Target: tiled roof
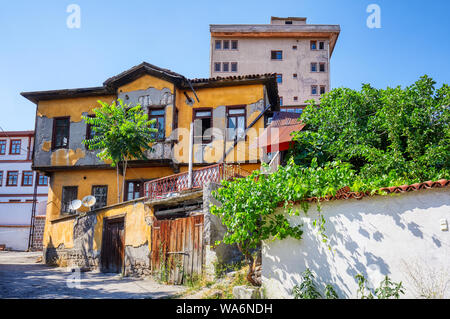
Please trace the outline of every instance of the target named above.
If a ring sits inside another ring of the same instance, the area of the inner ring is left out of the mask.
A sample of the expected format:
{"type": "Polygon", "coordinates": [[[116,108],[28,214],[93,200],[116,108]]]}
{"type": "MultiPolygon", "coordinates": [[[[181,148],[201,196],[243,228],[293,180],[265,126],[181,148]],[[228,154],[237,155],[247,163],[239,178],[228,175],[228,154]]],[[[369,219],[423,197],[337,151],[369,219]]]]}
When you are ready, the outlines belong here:
{"type": "MultiPolygon", "coordinates": [[[[415,184],[381,188],[378,190],[385,192],[389,194],[402,193],[417,191],[426,189],[439,188],[444,188],[450,185],[450,180],[442,179],[438,181],[428,181],[421,183],[415,183],[415,184]]],[[[337,191],[335,196],[326,196],[322,198],[314,197],[305,200],[312,203],[319,202],[335,200],[342,200],[355,199],[359,200],[365,197],[373,196],[370,191],[362,192],[352,192],[348,186],[337,191]]],[[[283,207],[283,202],[278,205],[283,207]]],[[[295,201],[294,204],[301,202],[299,201],[295,201]]]]}
{"type": "Polygon", "coordinates": [[[191,83],[206,83],[222,81],[233,80],[238,80],[255,79],[259,79],[275,77],[277,73],[267,73],[263,74],[258,74],[240,75],[223,77],[217,76],[219,77],[207,78],[200,78],[190,79],[191,83]]]}

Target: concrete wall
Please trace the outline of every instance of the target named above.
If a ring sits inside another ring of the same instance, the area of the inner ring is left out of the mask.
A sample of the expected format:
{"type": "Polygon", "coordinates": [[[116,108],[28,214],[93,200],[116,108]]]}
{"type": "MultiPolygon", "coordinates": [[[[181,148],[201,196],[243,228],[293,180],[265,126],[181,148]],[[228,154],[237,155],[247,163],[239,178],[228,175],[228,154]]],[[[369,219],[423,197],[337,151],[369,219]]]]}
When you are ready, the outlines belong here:
{"type": "Polygon", "coordinates": [[[301,273],[308,267],[317,275],[316,280],[322,289],[328,283],[332,284],[341,298],[355,298],[358,287],[354,276],[361,273],[377,287],[385,274],[395,282],[402,281],[406,289],[406,298],[420,298],[417,286],[430,286],[433,282],[440,283],[449,281],[445,297],[450,297],[450,232],[440,230],[440,219],[450,219],[450,193],[448,188],[425,190],[397,195],[371,197],[360,200],[341,200],[322,203],[322,212],[326,220],[326,231],[332,250],[322,243],[312,226],[312,221],[317,215],[317,207],[312,206],[306,217],[303,213],[300,217],[289,217],[292,224],[304,223],[304,238],[300,241],[292,239],[268,242],[263,245],[263,281],[268,297],[275,298],[287,298],[292,297],[291,293],[293,286],[301,282],[301,273]],[[414,284],[412,275],[419,273],[420,285],[414,284]]]}
{"type": "Polygon", "coordinates": [[[272,38],[268,37],[262,38],[239,38],[233,39],[238,41],[238,50],[215,50],[214,44],[216,40],[232,40],[231,38],[211,37],[211,65],[210,70],[212,77],[221,76],[228,76],[249,74],[276,73],[283,75],[283,82],[278,84],[279,96],[283,98],[283,105],[304,105],[306,100],[313,99],[319,101],[320,95],[311,95],[311,85],[325,86],[327,93],[330,89],[329,77],[328,48],[328,39],[320,39],[272,38]],[[214,72],[214,62],[238,62],[238,72],[214,72]],[[310,48],[310,40],[325,41],[325,50],[318,50],[312,51],[310,48]],[[326,63],[325,72],[311,72],[310,65],[312,61],[318,64],[322,62],[326,63]],[[271,50],[283,50],[283,60],[271,60],[271,50]],[[293,78],[293,73],[297,73],[297,78],[293,78]],[[294,101],[294,96],[298,96],[298,101],[294,101]],[[292,46],[298,46],[295,51],[292,46]]]}

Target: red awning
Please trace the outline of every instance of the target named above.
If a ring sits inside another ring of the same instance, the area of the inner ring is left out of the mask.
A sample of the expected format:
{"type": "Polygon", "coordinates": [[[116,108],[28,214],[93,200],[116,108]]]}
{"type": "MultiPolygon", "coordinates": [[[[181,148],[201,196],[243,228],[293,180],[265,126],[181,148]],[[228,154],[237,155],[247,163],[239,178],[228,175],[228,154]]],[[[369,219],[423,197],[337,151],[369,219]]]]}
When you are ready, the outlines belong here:
{"type": "Polygon", "coordinates": [[[288,150],[292,143],[293,143],[291,134],[292,132],[301,131],[305,125],[298,121],[299,115],[298,113],[281,112],[276,112],[271,123],[250,147],[253,148],[260,147],[264,148],[267,153],[288,150]]]}

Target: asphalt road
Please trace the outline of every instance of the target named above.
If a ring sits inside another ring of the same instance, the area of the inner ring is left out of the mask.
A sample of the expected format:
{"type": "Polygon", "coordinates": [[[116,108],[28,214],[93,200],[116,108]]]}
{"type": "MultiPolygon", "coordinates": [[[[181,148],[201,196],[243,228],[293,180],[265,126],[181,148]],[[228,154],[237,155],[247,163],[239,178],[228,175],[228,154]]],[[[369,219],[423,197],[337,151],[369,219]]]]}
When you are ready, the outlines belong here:
{"type": "Polygon", "coordinates": [[[36,262],[43,253],[11,252],[0,252],[0,298],[27,299],[138,299],[146,299],[169,298],[185,290],[183,286],[172,286],[160,284],[150,279],[141,280],[128,278],[115,274],[106,274],[98,272],[72,272],[67,268],[50,267],[36,262]]]}

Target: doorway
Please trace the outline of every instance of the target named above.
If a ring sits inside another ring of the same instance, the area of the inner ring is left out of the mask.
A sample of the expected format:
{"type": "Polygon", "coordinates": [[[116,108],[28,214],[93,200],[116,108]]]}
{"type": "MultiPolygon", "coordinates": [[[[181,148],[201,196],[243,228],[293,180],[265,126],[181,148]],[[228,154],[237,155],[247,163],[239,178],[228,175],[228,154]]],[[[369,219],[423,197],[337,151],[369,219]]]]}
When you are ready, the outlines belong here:
{"type": "Polygon", "coordinates": [[[125,245],[124,236],[125,230],[124,225],[125,221],[123,217],[118,218],[104,219],[104,223],[101,256],[101,268],[103,272],[112,273],[121,273],[123,268],[125,245]]]}

